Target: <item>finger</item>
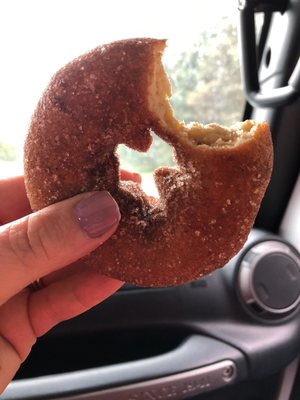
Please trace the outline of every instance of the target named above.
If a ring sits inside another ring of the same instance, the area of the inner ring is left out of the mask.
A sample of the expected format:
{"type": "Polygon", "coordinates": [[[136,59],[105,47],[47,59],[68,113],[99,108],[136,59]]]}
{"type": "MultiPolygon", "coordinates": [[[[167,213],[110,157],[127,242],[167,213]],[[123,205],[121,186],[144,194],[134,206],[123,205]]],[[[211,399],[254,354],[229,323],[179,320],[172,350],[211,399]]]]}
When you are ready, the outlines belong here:
{"type": "Polygon", "coordinates": [[[13,378],[21,363],[20,359],[17,353],[13,347],[5,339],[0,336],[0,364],[1,368],[0,381],[0,395],[4,390],[9,383],[13,378]]]}
{"type": "Polygon", "coordinates": [[[52,205],[40,211],[9,224],[0,227],[0,271],[2,291],[0,295],[0,304],[35,280],[51,272],[61,268],[75,261],[93,250],[100,245],[112,235],[116,228],[120,219],[120,214],[117,204],[107,191],[82,194],[61,202],[52,205]]]}
{"type": "MultiPolygon", "coordinates": [[[[24,176],[18,176],[0,180],[0,203],[1,207],[0,212],[0,225],[13,221],[31,213],[32,211],[26,193],[24,180],[24,176]]],[[[121,180],[130,180],[141,184],[142,179],[140,174],[122,169],[120,170],[121,180]]]]}
{"type": "Polygon", "coordinates": [[[128,181],[126,180],[130,180],[140,184],[142,182],[142,178],[140,174],[134,172],[130,172],[126,170],[121,169],[120,172],[120,174],[121,180],[128,181]]]}
{"type": "Polygon", "coordinates": [[[23,361],[28,355],[37,338],[46,332],[61,321],[74,317],[84,312],[103,301],[121,287],[123,282],[110,278],[101,275],[94,270],[85,268],[72,274],[64,280],[53,283],[43,289],[33,292],[27,289],[19,293],[3,305],[0,309],[0,337],[3,337],[15,350],[19,356],[19,360],[23,361]],[[16,330],[16,325],[20,328],[16,330]]]}
{"type": "Polygon", "coordinates": [[[35,335],[30,322],[28,311],[28,302],[31,292],[27,289],[26,289],[16,295],[0,307],[0,336],[7,341],[15,350],[19,357],[19,361],[23,361],[27,357],[33,345],[36,341],[36,335],[35,335]]]}
{"type": "Polygon", "coordinates": [[[123,283],[119,281],[105,277],[90,269],[86,269],[77,274],[72,275],[64,281],[57,282],[42,290],[37,292],[31,292],[27,289],[19,293],[3,305],[0,309],[0,366],[5,366],[5,368],[1,368],[0,381],[0,394],[12,379],[21,364],[28,355],[38,336],[44,333],[63,320],[73,317],[87,310],[102,301],[120,288],[123,283]]]}
{"type": "Polygon", "coordinates": [[[28,316],[28,306],[27,308],[29,294],[28,290],[24,290],[16,295],[2,306],[0,308],[0,366],[2,366],[0,376],[0,393],[12,379],[19,367],[21,363],[27,356],[32,346],[36,341],[36,337],[33,332],[28,316]]]}
{"type": "Polygon", "coordinates": [[[32,212],[26,193],[25,187],[24,180],[23,176],[14,177],[0,180],[0,224],[4,224],[9,222],[20,218],[32,212]]]}
{"type": "Polygon", "coordinates": [[[29,300],[28,307],[28,312],[35,335],[40,337],[54,326],[63,321],[74,317],[84,312],[103,301],[122,286],[123,282],[101,275],[97,272],[89,268],[85,268],[63,280],[55,282],[42,289],[32,293],[29,300]]]}

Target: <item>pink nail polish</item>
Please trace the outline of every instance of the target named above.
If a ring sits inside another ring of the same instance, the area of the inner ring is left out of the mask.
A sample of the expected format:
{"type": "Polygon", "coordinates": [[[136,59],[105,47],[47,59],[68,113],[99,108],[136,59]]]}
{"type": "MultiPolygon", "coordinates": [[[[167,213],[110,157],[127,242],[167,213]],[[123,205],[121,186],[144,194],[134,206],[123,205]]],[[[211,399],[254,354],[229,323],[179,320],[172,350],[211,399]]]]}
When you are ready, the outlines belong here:
{"type": "Polygon", "coordinates": [[[116,202],[108,192],[102,191],[94,194],[89,197],[82,200],[75,206],[75,215],[79,225],[87,234],[91,238],[95,238],[100,237],[113,227],[119,223],[120,219],[120,214],[118,206],[116,202]]]}

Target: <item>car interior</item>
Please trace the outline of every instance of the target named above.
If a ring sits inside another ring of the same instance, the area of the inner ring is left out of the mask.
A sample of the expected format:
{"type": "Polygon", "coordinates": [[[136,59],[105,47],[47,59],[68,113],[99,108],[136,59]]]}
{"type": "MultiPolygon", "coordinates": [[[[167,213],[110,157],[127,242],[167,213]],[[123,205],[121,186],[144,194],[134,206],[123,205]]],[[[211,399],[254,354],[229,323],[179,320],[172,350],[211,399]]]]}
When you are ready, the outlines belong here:
{"type": "MultiPolygon", "coordinates": [[[[146,288],[126,284],[114,295],[89,311],[54,328],[39,340],[11,383],[0,397],[1,400],[121,400],[188,399],[213,400],[300,400],[300,176],[300,0],[244,0],[212,3],[205,12],[206,2],[187,1],[183,2],[166,2],[161,16],[154,20],[159,10],[159,2],[153,1],[152,27],[145,33],[152,34],[150,30],[172,18],[172,7],[178,7],[174,20],[177,25],[173,48],[170,38],[171,60],[166,67],[173,87],[173,108],[187,120],[195,107],[199,109],[198,119],[206,123],[216,121],[224,114],[221,124],[233,118],[267,121],[271,129],[274,147],[274,165],[272,177],[253,228],[243,249],[226,265],[207,276],[186,284],[172,287],[146,288]],[[224,16],[219,9],[221,23],[227,22],[229,12],[235,29],[217,27],[210,37],[208,21],[204,31],[196,25],[202,11],[212,22],[216,8],[224,9],[224,16]],[[179,27],[177,22],[191,14],[190,31],[197,36],[190,36],[190,44],[182,37],[186,24],[179,27]],[[202,70],[207,63],[209,79],[201,85],[194,84],[201,78],[197,73],[199,64],[202,70]],[[215,45],[220,51],[219,55],[209,53],[215,45]],[[214,76],[225,67],[220,79],[214,76]],[[197,58],[201,51],[204,55],[201,60],[197,58]],[[220,86],[227,80],[227,89],[220,86]],[[229,34],[235,41],[228,43],[229,34]],[[214,80],[216,86],[209,85],[214,80]]],[[[126,167],[138,169],[147,155],[135,155],[124,147],[119,154],[126,167]]],[[[68,3],[58,23],[63,25],[64,12],[71,7],[88,9],[95,2],[52,2],[52,6],[58,14],[62,3],[68,3]]],[[[160,165],[165,162],[173,164],[165,145],[155,141],[150,153],[163,148],[164,154],[160,159],[154,154],[153,159],[160,165]]],[[[150,4],[143,8],[141,0],[139,7],[139,29],[128,30],[125,35],[143,34],[141,27],[150,4]]],[[[120,12],[120,19],[133,12],[132,3],[128,0],[120,12]]],[[[141,168],[142,175],[149,177],[152,173],[141,168]]],[[[152,35],[168,35],[168,29],[152,35]]],[[[100,26],[105,16],[98,14],[100,26]]],[[[92,40],[104,41],[100,34],[92,40]]],[[[95,36],[97,31],[90,29],[89,34],[95,36]]],[[[36,19],[43,8],[40,3],[36,19]]],[[[9,161],[0,165],[3,170],[9,161]]],[[[153,184],[149,183],[150,190],[154,190],[153,184]]],[[[51,46],[51,40],[44,45],[51,46]]]]}

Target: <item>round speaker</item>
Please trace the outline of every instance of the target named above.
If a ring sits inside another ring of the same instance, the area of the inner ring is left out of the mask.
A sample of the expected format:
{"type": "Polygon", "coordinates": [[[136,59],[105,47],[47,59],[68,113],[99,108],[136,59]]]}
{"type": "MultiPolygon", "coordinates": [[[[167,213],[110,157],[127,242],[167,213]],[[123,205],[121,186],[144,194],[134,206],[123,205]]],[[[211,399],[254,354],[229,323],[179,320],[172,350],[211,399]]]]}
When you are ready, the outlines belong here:
{"type": "Polygon", "coordinates": [[[272,319],[282,317],[294,311],[300,302],[300,260],[299,253],[290,245],[284,242],[271,239],[263,241],[255,244],[244,253],[238,266],[237,277],[237,288],[241,302],[250,310],[256,314],[266,318],[272,319]]]}

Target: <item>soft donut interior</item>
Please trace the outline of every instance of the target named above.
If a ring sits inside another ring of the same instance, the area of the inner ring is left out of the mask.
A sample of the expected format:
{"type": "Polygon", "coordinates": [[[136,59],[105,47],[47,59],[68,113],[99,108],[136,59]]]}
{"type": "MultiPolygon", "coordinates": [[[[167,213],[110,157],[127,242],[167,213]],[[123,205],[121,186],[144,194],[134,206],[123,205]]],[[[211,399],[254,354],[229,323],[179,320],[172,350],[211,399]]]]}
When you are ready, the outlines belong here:
{"type": "Polygon", "coordinates": [[[203,145],[213,147],[232,147],[250,139],[254,136],[255,127],[255,123],[249,120],[237,123],[229,128],[213,123],[205,125],[197,122],[193,122],[186,124],[175,117],[172,107],[169,101],[172,93],[170,82],[165,71],[161,60],[164,48],[164,45],[160,44],[153,55],[154,63],[152,80],[149,86],[148,101],[148,105],[151,112],[159,119],[160,123],[175,135],[179,135],[191,145],[196,148],[203,145]]]}

